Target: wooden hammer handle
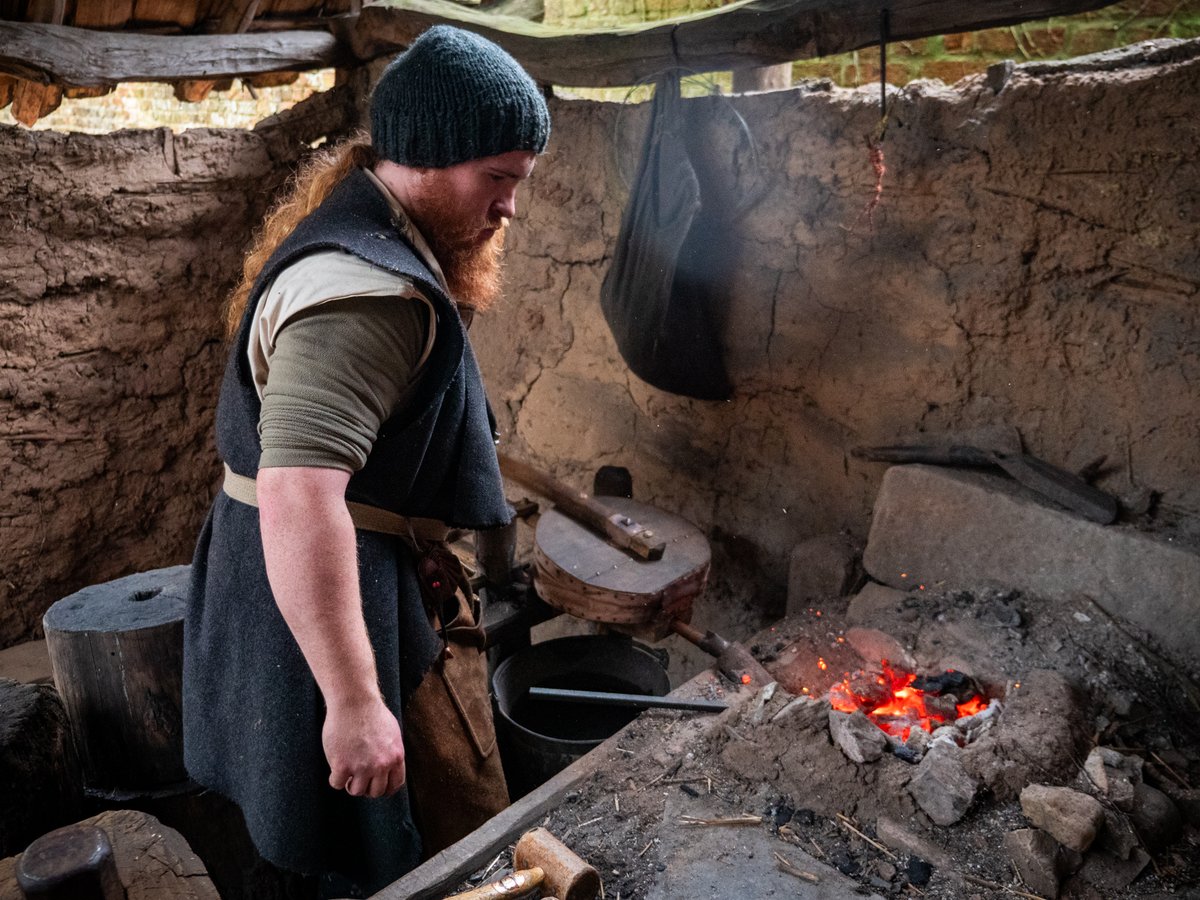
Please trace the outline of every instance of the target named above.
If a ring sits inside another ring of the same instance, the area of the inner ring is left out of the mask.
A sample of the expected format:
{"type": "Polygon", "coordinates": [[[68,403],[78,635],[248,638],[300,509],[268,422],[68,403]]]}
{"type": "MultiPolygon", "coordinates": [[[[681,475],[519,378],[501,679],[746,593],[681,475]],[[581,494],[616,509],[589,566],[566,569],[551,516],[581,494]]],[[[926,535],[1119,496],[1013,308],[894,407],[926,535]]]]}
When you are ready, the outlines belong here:
{"type": "Polygon", "coordinates": [[[593,530],[617,546],[630,551],[645,559],[656,560],[662,558],[666,543],[657,539],[653,532],[618,511],[583,493],[574,491],[548,474],[527,463],[503,453],[497,453],[500,466],[503,475],[550,499],[561,513],[593,530]]]}
{"type": "Polygon", "coordinates": [[[544,871],[539,867],[533,867],[529,869],[519,870],[507,875],[500,879],[445,899],[448,900],[494,900],[494,898],[523,897],[529,895],[541,885],[544,879],[544,871]]]}

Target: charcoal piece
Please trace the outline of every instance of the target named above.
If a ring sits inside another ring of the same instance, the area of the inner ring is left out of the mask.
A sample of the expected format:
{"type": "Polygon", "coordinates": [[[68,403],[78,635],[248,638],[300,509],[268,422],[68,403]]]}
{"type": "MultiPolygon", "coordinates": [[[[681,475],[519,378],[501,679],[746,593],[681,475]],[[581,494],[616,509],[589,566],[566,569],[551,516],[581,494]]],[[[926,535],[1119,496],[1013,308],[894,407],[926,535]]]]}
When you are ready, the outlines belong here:
{"type": "Polygon", "coordinates": [[[830,863],[843,874],[849,876],[855,876],[861,871],[861,867],[845,848],[836,848],[830,854],[830,863]]]}
{"type": "Polygon", "coordinates": [[[931,676],[918,676],[913,683],[912,687],[934,696],[939,696],[943,694],[954,694],[960,697],[967,697],[979,692],[972,678],[965,673],[955,670],[950,670],[946,672],[931,676]]]}
{"type": "Polygon", "coordinates": [[[927,861],[915,856],[910,856],[907,861],[905,868],[905,876],[909,882],[915,886],[922,886],[928,883],[932,876],[933,868],[927,861]]]}
{"type": "Polygon", "coordinates": [[[771,811],[775,827],[777,828],[791,821],[795,813],[795,809],[789,805],[781,802],[771,811]]]}
{"type": "Polygon", "coordinates": [[[798,809],[793,813],[792,821],[802,826],[809,827],[815,823],[816,819],[815,813],[809,809],[798,809]]]}
{"type": "Polygon", "coordinates": [[[892,750],[894,755],[903,761],[912,764],[916,764],[921,760],[922,756],[921,752],[916,749],[905,744],[896,743],[891,745],[892,750]]]}

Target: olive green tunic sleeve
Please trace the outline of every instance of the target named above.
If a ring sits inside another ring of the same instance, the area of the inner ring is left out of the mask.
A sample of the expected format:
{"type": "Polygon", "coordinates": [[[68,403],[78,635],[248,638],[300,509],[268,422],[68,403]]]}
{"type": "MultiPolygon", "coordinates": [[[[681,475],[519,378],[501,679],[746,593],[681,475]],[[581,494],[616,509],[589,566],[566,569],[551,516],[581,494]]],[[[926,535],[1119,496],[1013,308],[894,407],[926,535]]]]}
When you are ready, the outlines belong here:
{"type": "Polygon", "coordinates": [[[357,297],[334,300],[314,307],[290,319],[278,333],[263,394],[259,427],[262,444],[260,468],[294,466],[333,468],[354,473],[362,468],[383,422],[404,405],[414,386],[428,328],[428,306],[419,298],[391,297],[357,297]]]}

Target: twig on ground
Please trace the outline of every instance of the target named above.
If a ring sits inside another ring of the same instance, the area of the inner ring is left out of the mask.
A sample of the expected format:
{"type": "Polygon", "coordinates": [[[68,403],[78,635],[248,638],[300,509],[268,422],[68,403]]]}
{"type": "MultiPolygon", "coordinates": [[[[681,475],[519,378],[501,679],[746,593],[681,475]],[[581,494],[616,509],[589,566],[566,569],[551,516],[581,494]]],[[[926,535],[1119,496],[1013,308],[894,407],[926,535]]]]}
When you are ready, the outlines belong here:
{"type": "Polygon", "coordinates": [[[763,817],[750,814],[745,814],[740,816],[709,819],[685,815],[679,818],[678,824],[686,826],[735,826],[758,825],[762,823],[763,817]]]}
{"type": "Polygon", "coordinates": [[[842,826],[878,850],[894,860],[898,860],[898,856],[883,844],[871,838],[855,827],[844,814],[838,813],[837,818],[842,826]]]}
{"type": "Polygon", "coordinates": [[[799,868],[777,852],[773,852],[776,865],[779,870],[813,884],[820,884],[820,878],[814,873],[799,868]]]}
{"type": "Polygon", "coordinates": [[[658,838],[655,838],[650,840],[644,848],[638,853],[636,858],[641,858],[653,845],[658,838]]]}
{"type": "Polygon", "coordinates": [[[1152,750],[1150,754],[1156,762],[1158,762],[1185,790],[1190,790],[1191,786],[1184,777],[1179,774],[1156,753],[1152,750]]]}
{"type": "Polygon", "coordinates": [[[994,882],[965,873],[959,873],[964,880],[972,884],[982,887],[986,887],[993,890],[998,890],[1033,900],[1046,900],[1041,895],[1031,893],[1006,885],[994,882]]]}

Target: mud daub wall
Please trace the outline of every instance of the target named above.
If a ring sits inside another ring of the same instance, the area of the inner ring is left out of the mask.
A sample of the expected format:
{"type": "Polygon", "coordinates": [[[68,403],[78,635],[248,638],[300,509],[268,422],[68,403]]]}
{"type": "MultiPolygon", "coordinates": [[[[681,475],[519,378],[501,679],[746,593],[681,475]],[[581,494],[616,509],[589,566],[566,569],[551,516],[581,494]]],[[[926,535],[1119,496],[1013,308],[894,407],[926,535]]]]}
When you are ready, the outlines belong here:
{"type": "MultiPolygon", "coordinates": [[[[981,78],[949,88],[933,83],[908,85],[896,99],[886,143],[887,178],[873,226],[858,217],[875,183],[863,142],[877,123],[876,91],[779,92],[732,101],[757,139],[759,164],[740,189],[764,195],[718,249],[738,256],[725,342],[737,395],[727,403],[694,402],[649,388],[628,373],[599,312],[598,297],[636,157],[646,109],[557,101],[551,150],[538,166],[511,241],[508,300],[473,330],[489,389],[510,447],[582,487],[601,463],[631,468],[638,496],[692,518],[765,583],[764,604],[781,588],[788,550],[800,538],[845,527],[864,535],[883,467],[849,457],[853,445],[891,442],[920,430],[961,429],[1005,421],[1021,427],[1031,451],[1070,467],[1108,456],[1106,485],[1122,493],[1153,487],[1175,509],[1200,510],[1196,478],[1200,211],[1200,45],[1150,46],[1117,71],[1021,69],[997,92],[981,78]]],[[[0,414],[0,647],[31,634],[48,603],[89,583],[187,559],[216,480],[210,424],[223,357],[218,310],[270,191],[315,138],[345,126],[353,105],[336,91],[252,132],[129,133],[82,137],[0,128],[0,414]]],[[[736,144],[725,99],[706,98],[713,124],[704,145],[718,159],[736,144]]]]}
{"type": "MultiPolygon", "coordinates": [[[[761,200],[714,251],[739,255],[725,343],[737,394],[728,403],[700,403],[648,388],[623,366],[597,306],[600,286],[615,239],[643,118],[613,105],[559,105],[550,155],[539,166],[515,239],[508,301],[474,336],[501,421],[517,447],[583,488],[599,464],[626,465],[635,473],[635,496],[687,515],[781,589],[788,550],[804,537],[845,528],[864,535],[883,466],[853,459],[850,447],[892,443],[921,431],[959,430],[1005,422],[1021,429],[1029,450],[1070,469],[1107,457],[1104,486],[1129,497],[1145,487],[1161,492],[1164,509],[1199,511],[1200,269],[1200,43],[1140,45],[1116,70],[1098,71],[1048,64],[1021,69],[998,92],[980,76],[953,87],[917,82],[896,95],[885,143],[887,172],[873,226],[860,216],[875,183],[864,142],[879,120],[877,91],[782,92],[741,97],[733,102],[757,140],[760,162],[761,200]]],[[[711,98],[712,138],[702,143],[729,156],[733,139],[725,99],[711,98]]]]}
{"type": "Polygon", "coordinates": [[[216,482],[211,432],[216,387],[224,360],[221,305],[239,270],[241,253],[270,193],[318,135],[344,126],[351,98],[341,91],[301,113],[250,131],[131,131],[102,136],[58,134],[0,125],[0,438],[0,648],[33,634],[47,605],[80,587],[141,570],[187,560],[216,482]]]}

